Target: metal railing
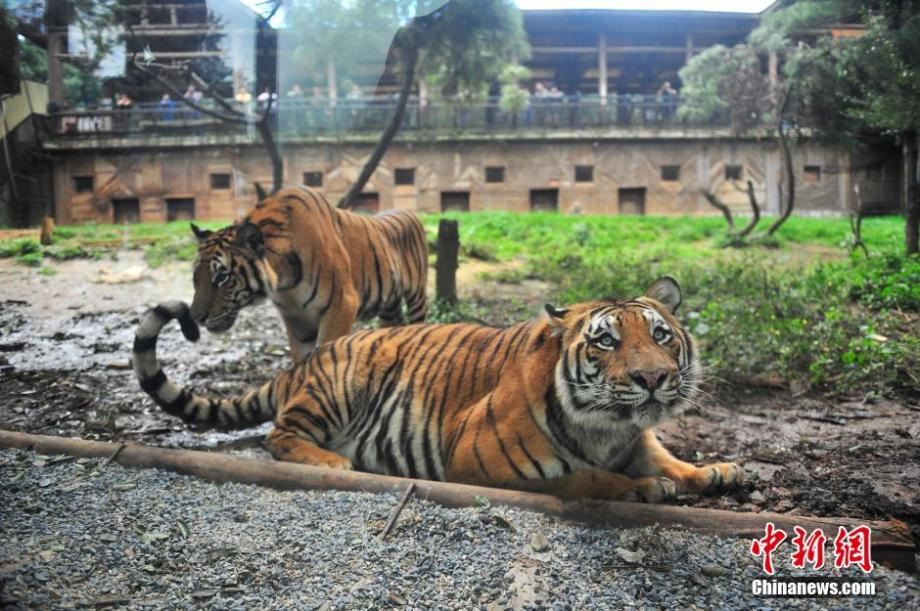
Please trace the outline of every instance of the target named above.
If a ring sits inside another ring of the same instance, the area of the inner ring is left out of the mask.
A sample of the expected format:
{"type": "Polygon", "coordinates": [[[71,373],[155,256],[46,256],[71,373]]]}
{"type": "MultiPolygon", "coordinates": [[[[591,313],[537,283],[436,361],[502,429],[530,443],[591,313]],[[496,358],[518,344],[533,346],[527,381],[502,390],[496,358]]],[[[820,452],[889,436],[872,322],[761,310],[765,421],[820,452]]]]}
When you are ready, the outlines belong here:
{"type": "MultiPolygon", "coordinates": [[[[609,97],[604,105],[598,96],[573,96],[532,100],[516,114],[504,110],[497,99],[479,103],[439,102],[420,103],[418,99],[410,99],[401,126],[402,131],[464,133],[480,133],[618,128],[627,129],[652,129],[685,126],[678,113],[681,102],[678,96],[623,95],[609,97]]],[[[149,133],[154,134],[184,133],[219,132],[237,133],[246,131],[245,126],[223,122],[181,104],[142,103],[128,108],[52,112],[55,134],[62,136],[101,134],[124,135],[149,133]]],[[[280,99],[272,109],[273,126],[280,138],[303,138],[380,132],[389,120],[396,105],[395,99],[375,99],[365,100],[341,99],[334,102],[323,98],[280,99]]],[[[729,118],[718,116],[701,126],[713,127],[728,126],[729,118]]]]}

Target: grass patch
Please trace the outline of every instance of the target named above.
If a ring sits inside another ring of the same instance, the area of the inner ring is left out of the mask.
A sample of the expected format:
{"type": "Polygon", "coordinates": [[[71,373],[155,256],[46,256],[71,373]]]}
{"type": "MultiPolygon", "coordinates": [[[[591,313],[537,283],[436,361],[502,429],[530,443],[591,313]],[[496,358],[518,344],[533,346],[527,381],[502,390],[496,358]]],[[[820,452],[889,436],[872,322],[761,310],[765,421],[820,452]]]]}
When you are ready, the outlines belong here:
{"type": "MultiPolygon", "coordinates": [[[[753,240],[745,249],[725,248],[726,230],[721,217],[569,216],[551,213],[488,212],[422,216],[430,245],[435,246],[438,220],[445,217],[459,220],[462,258],[502,262],[520,258],[524,268],[492,273],[490,279],[511,284],[531,277],[548,281],[556,288],[545,299],[564,304],[610,295],[635,295],[656,277],[665,273],[678,279],[686,296],[679,314],[698,338],[712,375],[739,385],[760,381],[785,384],[804,383],[826,392],[875,394],[920,393],[920,259],[903,257],[903,218],[874,216],[863,221],[862,234],[871,256],[851,255],[849,220],[792,217],[770,241],[753,240]]],[[[192,260],[198,247],[186,222],[121,226],[91,225],[57,228],[55,245],[43,249],[34,239],[0,240],[0,254],[39,268],[44,257],[63,259],[109,252],[122,244],[144,248],[146,262],[153,268],[169,260],[192,260]]],[[[434,302],[428,319],[433,322],[492,320],[486,305],[464,303],[455,306],[434,302]]],[[[214,230],[223,223],[202,223],[214,230]]],[[[761,230],[773,220],[762,219],[761,230]]]]}

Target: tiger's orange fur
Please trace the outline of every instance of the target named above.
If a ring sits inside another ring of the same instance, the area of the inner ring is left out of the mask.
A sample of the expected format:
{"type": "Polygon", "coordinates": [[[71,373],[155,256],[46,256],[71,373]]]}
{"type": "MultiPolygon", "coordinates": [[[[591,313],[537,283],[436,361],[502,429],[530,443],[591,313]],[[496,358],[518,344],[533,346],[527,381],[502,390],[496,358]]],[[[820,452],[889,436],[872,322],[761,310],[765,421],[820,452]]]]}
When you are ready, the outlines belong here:
{"type": "Polygon", "coordinates": [[[164,409],[190,423],[227,428],[244,427],[273,418],[275,425],[266,442],[277,459],[319,466],[549,492],[557,496],[662,501],[681,491],[705,492],[739,482],[743,473],[736,465],[722,463],[697,467],[674,458],[657,440],[652,427],[685,407],[696,394],[699,374],[695,346],[672,313],[681,299],[676,283],[666,277],[653,284],[644,296],[629,300],[599,300],[559,310],[547,305],[547,317],[502,329],[471,325],[416,325],[355,333],[318,348],[308,359],[261,387],[234,399],[205,399],[169,382],[156,360],[154,343],[160,330],[171,318],[178,318],[187,332],[194,328],[185,305],[178,301],[155,308],[143,321],[136,337],[134,363],[141,385],[164,409]]]}
{"type": "Polygon", "coordinates": [[[292,358],[297,363],[314,347],[349,333],[356,319],[379,315],[385,327],[403,323],[402,306],[406,306],[409,322],[423,322],[427,311],[426,292],[428,259],[426,232],[415,215],[402,211],[388,211],[370,217],[335,208],[320,194],[306,188],[286,188],[258,203],[242,222],[212,233],[192,227],[201,242],[194,267],[195,294],[191,308],[192,317],[213,332],[224,332],[232,326],[240,309],[264,299],[270,299],[281,313],[287,332],[292,358]]]}

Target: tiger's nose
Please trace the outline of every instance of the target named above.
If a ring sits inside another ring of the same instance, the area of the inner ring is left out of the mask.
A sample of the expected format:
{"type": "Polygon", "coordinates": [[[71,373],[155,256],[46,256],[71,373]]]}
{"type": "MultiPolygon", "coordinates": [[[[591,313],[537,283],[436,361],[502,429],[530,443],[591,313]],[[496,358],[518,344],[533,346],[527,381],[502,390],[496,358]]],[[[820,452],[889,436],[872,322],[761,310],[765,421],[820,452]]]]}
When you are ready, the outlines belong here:
{"type": "Polygon", "coordinates": [[[658,386],[664,382],[668,375],[668,369],[658,369],[654,370],[643,370],[634,372],[630,374],[631,378],[641,387],[649,391],[654,391],[658,386]]]}

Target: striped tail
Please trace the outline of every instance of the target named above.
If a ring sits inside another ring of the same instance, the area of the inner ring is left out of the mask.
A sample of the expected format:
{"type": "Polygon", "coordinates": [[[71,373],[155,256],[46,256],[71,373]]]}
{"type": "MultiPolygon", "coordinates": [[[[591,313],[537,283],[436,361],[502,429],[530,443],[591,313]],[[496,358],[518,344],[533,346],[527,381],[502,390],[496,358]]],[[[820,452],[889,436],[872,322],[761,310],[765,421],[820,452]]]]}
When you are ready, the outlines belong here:
{"type": "Polygon", "coordinates": [[[168,413],[190,424],[195,424],[202,428],[239,429],[246,428],[273,419],[275,412],[271,399],[273,381],[232,399],[210,399],[198,396],[187,389],[176,385],[166,377],[156,357],[156,345],[159,334],[163,327],[174,319],[178,320],[184,336],[191,341],[198,341],[200,329],[191,317],[188,305],[180,301],[169,301],[156,306],[144,314],[135,336],[132,359],[135,372],[142,388],[161,407],[168,413]]]}

